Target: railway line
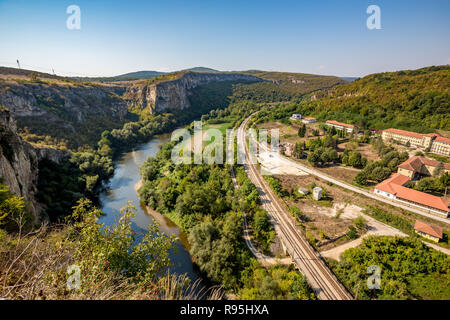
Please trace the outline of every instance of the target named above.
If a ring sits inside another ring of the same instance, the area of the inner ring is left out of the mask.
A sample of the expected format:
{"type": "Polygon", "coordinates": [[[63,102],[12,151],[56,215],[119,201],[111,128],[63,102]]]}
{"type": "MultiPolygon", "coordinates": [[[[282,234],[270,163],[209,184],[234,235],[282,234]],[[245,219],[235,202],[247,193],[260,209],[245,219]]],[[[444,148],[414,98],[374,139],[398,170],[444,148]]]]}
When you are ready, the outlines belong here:
{"type": "MultiPolygon", "coordinates": [[[[244,166],[249,177],[258,189],[263,207],[271,217],[278,235],[280,236],[282,243],[296,265],[302,272],[318,298],[322,300],[350,300],[352,297],[327,267],[319,255],[309,244],[294,222],[291,216],[279,201],[279,200],[267,184],[256,165],[248,162],[244,166]]],[[[245,119],[239,128],[237,133],[238,143],[245,148],[245,158],[249,160],[249,151],[245,139],[245,129],[250,117],[245,119]]]]}

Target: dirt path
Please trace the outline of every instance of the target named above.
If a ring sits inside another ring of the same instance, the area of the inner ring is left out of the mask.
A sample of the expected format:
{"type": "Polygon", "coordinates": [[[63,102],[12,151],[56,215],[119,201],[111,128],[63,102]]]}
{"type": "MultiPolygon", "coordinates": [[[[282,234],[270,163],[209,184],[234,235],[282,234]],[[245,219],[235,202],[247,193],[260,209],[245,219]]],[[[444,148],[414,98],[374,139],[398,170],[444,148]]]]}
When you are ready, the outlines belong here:
{"type": "Polygon", "coordinates": [[[344,244],[335,248],[321,252],[321,256],[333,259],[339,261],[342,253],[349,248],[353,248],[359,246],[364,238],[371,235],[386,236],[406,236],[408,235],[390,226],[380,222],[377,220],[361,212],[360,214],[367,222],[367,227],[368,231],[363,235],[359,238],[350,242],[344,244]]]}
{"type": "MultiPolygon", "coordinates": [[[[343,252],[350,248],[354,248],[360,245],[365,237],[372,235],[383,236],[399,236],[404,237],[408,236],[408,235],[395,228],[385,224],[361,212],[360,215],[366,219],[367,223],[368,232],[359,238],[350,242],[344,244],[335,248],[321,252],[321,256],[333,259],[339,261],[343,252]]],[[[442,247],[436,244],[433,244],[425,241],[421,241],[426,245],[436,250],[446,254],[450,256],[450,250],[442,247]]]]}
{"type": "MultiPolygon", "coordinates": [[[[262,265],[266,267],[269,266],[279,264],[289,265],[292,264],[292,258],[288,257],[281,259],[271,257],[263,254],[255,247],[251,241],[251,232],[248,226],[247,219],[246,215],[244,215],[243,226],[243,237],[245,241],[247,246],[252,253],[262,265]]],[[[231,168],[231,173],[233,184],[235,189],[239,188],[236,179],[235,175],[233,170],[231,168]]]]}

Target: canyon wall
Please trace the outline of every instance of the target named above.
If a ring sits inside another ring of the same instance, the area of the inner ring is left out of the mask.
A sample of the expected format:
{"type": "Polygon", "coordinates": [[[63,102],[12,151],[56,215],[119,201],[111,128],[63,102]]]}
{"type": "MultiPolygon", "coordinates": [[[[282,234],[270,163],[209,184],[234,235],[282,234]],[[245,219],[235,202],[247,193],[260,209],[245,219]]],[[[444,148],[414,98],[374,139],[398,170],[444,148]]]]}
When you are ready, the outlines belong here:
{"type": "Polygon", "coordinates": [[[140,81],[128,87],[124,97],[127,101],[129,105],[138,106],[143,109],[147,108],[152,112],[161,112],[165,110],[182,110],[191,107],[189,100],[190,90],[194,89],[195,87],[213,82],[230,81],[255,82],[264,81],[257,77],[249,75],[234,73],[193,73],[189,72],[184,74],[179,79],[164,81],[157,83],[152,83],[148,81],[140,81]]]}

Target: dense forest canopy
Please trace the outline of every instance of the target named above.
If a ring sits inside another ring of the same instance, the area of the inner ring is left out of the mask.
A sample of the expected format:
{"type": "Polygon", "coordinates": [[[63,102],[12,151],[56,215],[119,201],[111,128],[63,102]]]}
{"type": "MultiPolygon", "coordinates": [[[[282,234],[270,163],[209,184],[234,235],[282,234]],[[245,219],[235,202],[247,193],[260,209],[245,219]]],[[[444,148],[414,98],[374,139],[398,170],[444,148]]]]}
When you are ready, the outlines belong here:
{"type": "Polygon", "coordinates": [[[431,132],[435,129],[450,130],[450,120],[449,116],[450,104],[450,66],[436,66],[413,70],[373,74],[347,84],[336,86],[329,90],[322,90],[311,95],[311,101],[303,104],[299,109],[305,114],[316,116],[320,120],[332,119],[358,125],[364,129],[368,128],[385,129],[391,127],[419,132],[431,132]]]}
{"type": "Polygon", "coordinates": [[[352,248],[345,251],[340,262],[331,262],[332,268],[338,277],[358,299],[368,299],[375,298],[385,300],[418,298],[419,299],[441,299],[446,300],[450,299],[450,256],[429,248],[418,239],[394,237],[380,237],[370,236],[362,240],[362,244],[357,248],[352,248]],[[371,290],[364,284],[367,280],[367,269],[371,266],[376,266],[380,272],[381,278],[381,290],[371,290]]]}

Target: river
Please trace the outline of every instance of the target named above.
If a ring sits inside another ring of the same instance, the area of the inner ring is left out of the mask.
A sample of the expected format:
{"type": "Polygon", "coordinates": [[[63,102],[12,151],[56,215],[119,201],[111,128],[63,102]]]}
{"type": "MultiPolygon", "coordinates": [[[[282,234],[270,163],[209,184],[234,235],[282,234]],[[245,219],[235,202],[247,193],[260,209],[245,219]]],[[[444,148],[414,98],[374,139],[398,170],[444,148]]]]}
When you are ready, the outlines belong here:
{"type": "Polygon", "coordinates": [[[188,251],[188,245],[186,234],[180,231],[176,224],[166,217],[152,210],[147,210],[144,204],[140,202],[136,189],[140,179],[139,169],[143,162],[150,156],[155,156],[160,149],[161,145],[170,140],[170,133],[153,137],[149,142],[135,148],[133,151],[123,154],[116,164],[114,175],[109,182],[107,190],[101,193],[100,198],[102,209],[105,215],[101,217],[100,222],[110,225],[116,221],[120,215],[120,209],[127,205],[127,201],[131,200],[136,207],[136,216],[133,220],[133,230],[139,233],[145,232],[150,224],[154,221],[158,222],[160,226],[160,230],[170,235],[175,234],[178,238],[174,250],[171,251],[170,258],[173,265],[169,269],[171,273],[181,274],[186,273],[193,282],[200,277],[193,264],[188,251]]]}

